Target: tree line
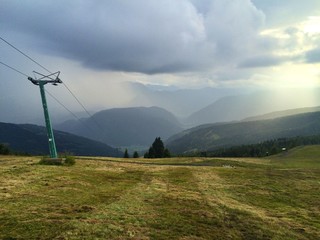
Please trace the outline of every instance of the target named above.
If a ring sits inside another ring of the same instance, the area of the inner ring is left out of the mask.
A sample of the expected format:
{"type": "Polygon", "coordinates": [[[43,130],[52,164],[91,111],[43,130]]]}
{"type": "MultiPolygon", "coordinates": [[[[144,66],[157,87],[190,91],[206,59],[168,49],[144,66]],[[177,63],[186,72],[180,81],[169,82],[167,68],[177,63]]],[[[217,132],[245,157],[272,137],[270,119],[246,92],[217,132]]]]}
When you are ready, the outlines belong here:
{"type": "Polygon", "coordinates": [[[291,138],[281,138],[270,140],[265,141],[260,143],[222,148],[216,150],[199,152],[192,154],[193,156],[212,157],[263,157],[280,153],[288,150],[298,146],[309,145],[313,145],[320,144],[320,135],[315,135],[313,136],[299,136],[291,138]]]}
{"type": "MultiPolygon", "coordinates": [[[[164,144],[160,137],[157,137],[149,148],[149,150],[144,154],[144,158],[167,158],[171,157],[170,151],[166,148],[165,149],[164,144]]],[[[123,157],[125,158],[129,158],[130,156],[127,149],[125,149],[124,155],[123,157]]],[[[133,154],[133,158],[139,158],[139,156],[138,152],[135,151],[133,154]]]]}
{"type": "MultiPolygon", "coordinates": [[[[123,158],[130,158],[130,156],[127,149],[126,148],[123,156],[123,158]]],[[[134,158],[139,158],[139,155],[137,151],[135,151],[132,156],[134,158]]]]}

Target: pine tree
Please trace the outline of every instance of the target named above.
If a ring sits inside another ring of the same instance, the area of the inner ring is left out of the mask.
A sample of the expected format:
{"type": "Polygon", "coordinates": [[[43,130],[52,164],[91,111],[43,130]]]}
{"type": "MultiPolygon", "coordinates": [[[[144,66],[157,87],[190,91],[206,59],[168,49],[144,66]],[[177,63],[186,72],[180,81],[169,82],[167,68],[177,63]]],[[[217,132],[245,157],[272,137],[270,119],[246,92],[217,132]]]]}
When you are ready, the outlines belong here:
{"type": "Polygon", "coordinates": [[[171,155],[168,149],[166,147],[164,151],[164,156],[162,157],[166,158],[170,158],[171,156],[171,155]]]}
{"type": "Polygon", "coordinates": [[[133,158],[139,158],[139,155],[137,151],[135,151],[133,155],[133,158]]]}
{"type": "Polygon", "coordinates": [[[151,146],[149,149],[148,154],[148,158],[155,158],[155,151],[153,147],[151,146]]]}
{"type": "Polygon", "coordinates": [[[129,158],[128,150],[126,149],[125,148],[124,157],[125,158],[129,158]]]}
{"type": "Polygon", "coordinates": [[[155,158],[163,158],[164,156],[164,145],[160,137],[156,138],[152,145],[153,148],[155,153],[155,158]]]}
{"type": "Polygon", "coordinates": [[[170,157],[170,153],[168,149],[165,148],[163,142],[160,137],[157,137],[153,143],[151,147],[150,145],[149,151],[145,153],[144,157],[147,158],[159,158],[170,157]]]}

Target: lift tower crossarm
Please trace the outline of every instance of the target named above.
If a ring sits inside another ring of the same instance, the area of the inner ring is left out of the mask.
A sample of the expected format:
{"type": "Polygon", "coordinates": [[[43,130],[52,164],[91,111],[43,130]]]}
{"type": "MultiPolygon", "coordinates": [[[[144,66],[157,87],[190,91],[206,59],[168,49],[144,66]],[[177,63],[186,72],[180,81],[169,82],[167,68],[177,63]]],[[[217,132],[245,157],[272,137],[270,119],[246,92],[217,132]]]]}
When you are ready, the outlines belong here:
{"type": "Polygon", "coordinates": [[[53,158],[58,158],[58,156],[55,143],[54,136],[50,119],[47,103],[45,93],[44,85],[50,83],[54,85],[58,85],[56,84],[61,83],[63,82],[59,79],[59,76],[60,72],[53,73],[48,75],[44,75],[35,71],[33,72],[41,76],[42,77],[38,79],[34,79],[30,77],[27,78],[32,82],[32,83],[39,86],[42,102],[44,113],[45,121],[47,132],[49,145],[50,157],[53,158]]]}
{"type": "Polygon", "coordinates": [[[48,75],[44,75],[35,71],[33,71],[34,73],[39,75],[43,77],[36,79],[31,78],[33,77],[28,77],[28,81],[29,79],[33,84],[38,85],[40,81],[44,83],[44,85],[48,83],[53,83],[51,84],[56,85],[58,83],[62,83],[61,79],[59,77],[60,73],[59,71],[48,75]],[[52,78],[52,76],[55,76],[55,78],[52,78]]]}

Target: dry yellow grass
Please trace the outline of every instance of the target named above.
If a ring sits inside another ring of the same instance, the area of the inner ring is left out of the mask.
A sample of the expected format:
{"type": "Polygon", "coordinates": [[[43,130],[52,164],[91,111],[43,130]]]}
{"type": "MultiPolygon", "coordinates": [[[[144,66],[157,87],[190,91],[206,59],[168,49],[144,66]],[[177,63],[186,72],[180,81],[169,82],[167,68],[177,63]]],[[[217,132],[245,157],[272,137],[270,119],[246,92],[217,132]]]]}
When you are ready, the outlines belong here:
{"type": "Polygon", "coordinates": [[[320,208],[319,195],[320,169],[319,162],[314,163],[316,167],[304,169],[286,165],[286,170],[273,159],[224,159],[182,158],[157,160],[98,158],[79,158],[73,167],[37,165],[40,158],[32,157],[12,157],[0,156],[0,239],[196,239],[320,239],[320,208]]]}

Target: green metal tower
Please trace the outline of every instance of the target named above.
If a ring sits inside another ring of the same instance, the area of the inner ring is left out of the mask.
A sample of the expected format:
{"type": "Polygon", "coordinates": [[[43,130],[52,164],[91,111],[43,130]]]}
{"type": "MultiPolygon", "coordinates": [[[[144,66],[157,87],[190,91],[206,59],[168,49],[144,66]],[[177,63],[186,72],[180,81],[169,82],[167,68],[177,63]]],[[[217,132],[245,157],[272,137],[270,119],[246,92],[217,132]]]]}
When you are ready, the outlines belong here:
{"type": "Polygon", "coordinates": [[[34,79],[30,77],[27,78],[32,82],[32,83],[39,86],[42,102],[44,113],[46,127],[47,131],[48,141],[49,145],[50,157],[54,159],[58,158],[58,156],[55,143],[54,136],[50,119],[46,98],[44,85],[50,83],[56,86],[58,82],[59,83],[63,83],[62,82],[59,78],[59,76],[60,72],[53,73],[49,75],[44,75],[35,71],[33,72],[41,76],[42,77],[38,79],[34,79]]]}

